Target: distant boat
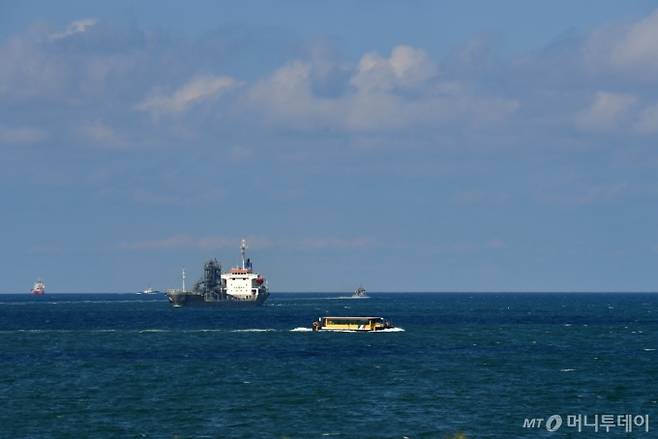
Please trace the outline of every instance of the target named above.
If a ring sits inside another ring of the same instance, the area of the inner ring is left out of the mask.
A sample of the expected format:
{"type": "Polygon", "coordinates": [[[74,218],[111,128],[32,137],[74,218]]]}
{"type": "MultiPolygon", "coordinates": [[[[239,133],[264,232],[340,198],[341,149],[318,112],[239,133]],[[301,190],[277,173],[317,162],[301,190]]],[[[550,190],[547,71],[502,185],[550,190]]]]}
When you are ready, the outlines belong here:
{"type": "Polygon", "coordinates": [[[143,290],[141,294],[160,294],[160,291],[152,288],[150,287],[146,288],[148,289],[143,290]]]}
{"type": "Polygon", "coordinates": [[[40,296],[45,294],[45,290],[46,286],[44,282],[40,279],[38,279],[34,284],[30,292],[34,295],[40,296]]]}
{"type": "Polygon", "coordinates": [[[354,292],[352,296],[352,298],[369,298],[369,297],[366,292],[365,288],[361,287],[358,287],[354,292]]]}

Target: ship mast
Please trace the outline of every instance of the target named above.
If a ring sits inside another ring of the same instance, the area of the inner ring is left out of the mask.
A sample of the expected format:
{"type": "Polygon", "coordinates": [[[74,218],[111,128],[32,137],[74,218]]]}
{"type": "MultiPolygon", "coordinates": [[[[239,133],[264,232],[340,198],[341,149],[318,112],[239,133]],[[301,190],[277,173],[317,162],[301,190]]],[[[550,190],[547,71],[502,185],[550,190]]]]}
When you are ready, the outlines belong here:
{"type": "Polygon", "coordinates": [[[245,253],[247,246],[246,240],[244,239],[242,239],[240,248],[241,248],[242,267],[244,269],[246,268],[245,259],[245,253]]]}
{"type": "Polygon", "coordinates": [[[186,290],[185,279],[186,281],[186,273],[184,267],[182,270],[182,291],[185,292],[186,290]]]}

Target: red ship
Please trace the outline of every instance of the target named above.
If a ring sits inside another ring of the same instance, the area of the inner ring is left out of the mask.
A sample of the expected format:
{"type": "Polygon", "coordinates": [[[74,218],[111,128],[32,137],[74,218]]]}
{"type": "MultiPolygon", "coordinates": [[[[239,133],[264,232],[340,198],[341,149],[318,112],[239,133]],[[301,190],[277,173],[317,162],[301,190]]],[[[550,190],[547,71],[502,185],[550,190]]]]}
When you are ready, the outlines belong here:
{"type": "Polygon", "coordinates": [[[45,294],[45,283],[40,279],[38,279],[34,284],[31,291],[33,295],[37,295],[40,296],[45,294]]]}

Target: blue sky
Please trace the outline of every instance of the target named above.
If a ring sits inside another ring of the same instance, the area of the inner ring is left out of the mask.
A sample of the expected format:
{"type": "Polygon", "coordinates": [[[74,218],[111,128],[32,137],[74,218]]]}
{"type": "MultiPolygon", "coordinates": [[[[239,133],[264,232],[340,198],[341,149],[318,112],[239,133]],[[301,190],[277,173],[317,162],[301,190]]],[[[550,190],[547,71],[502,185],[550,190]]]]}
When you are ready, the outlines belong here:
{"type": "Polygon", "coordinates": [[[56,292],[125,291],[176,286],[182,265],[196,278],[205,259],[215,256],[227,266],[237,263],[240,237],[248,238],[255,267],[266,275],[273,291],[350,291],[360,284],[373,291],[655,291],[658,284],[658,233],[655,228],[658,211],[658,3],[645,1],[463,2],[304,2],[41,2],[0,2],[0,96],[1,206],[0,292],[25,292],[38,275],[56,292]]]}

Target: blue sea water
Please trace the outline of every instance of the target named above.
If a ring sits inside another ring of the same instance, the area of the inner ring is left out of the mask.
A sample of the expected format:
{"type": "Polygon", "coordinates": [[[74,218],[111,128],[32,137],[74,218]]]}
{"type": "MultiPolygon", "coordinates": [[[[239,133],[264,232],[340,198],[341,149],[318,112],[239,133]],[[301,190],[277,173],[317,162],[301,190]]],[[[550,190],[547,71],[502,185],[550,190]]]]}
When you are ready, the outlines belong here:
{"type": "Polygon", "coordinates": [[[339,299],[340,294],[273,294],[262,308],[172,308],[162,296],[92,294],[0,295],[0,438],[144,437],[155,438],[449,438],[462,431],[466,438],[658,437],[658,383],[658,294],[374,294],[367,300],[339,299]],[[382,315],[405,331],[384,333],[316,333],[300,331],[321,315],[382,315]],[[649,415],[649,432],[636,426],[630,434],[621,427],[595,432],[592,427],[567,427],[567,415],[649,415]],[[558,413],[565,421],[556,432],[522,426],[526,418],[546,418],[558,413]]]}

